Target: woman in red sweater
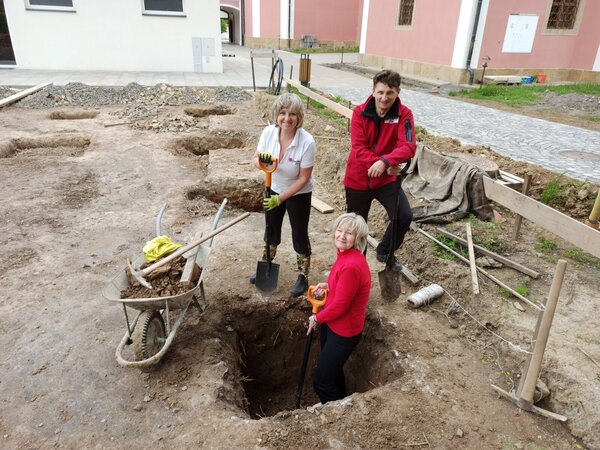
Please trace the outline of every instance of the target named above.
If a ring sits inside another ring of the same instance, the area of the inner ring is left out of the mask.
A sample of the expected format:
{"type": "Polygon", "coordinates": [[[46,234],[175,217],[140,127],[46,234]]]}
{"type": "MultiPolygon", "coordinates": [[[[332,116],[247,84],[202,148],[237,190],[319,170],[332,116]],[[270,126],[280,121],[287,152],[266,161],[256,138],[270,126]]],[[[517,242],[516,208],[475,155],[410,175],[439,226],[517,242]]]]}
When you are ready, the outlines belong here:
{"type": "Polygon", "coordinates": [[[364,326],[365,314],[371,286],[371,273],[363,252],[367,244],[368,228],[364,218],[354,213],[346,213],[337,218],[334,224],[334,243],[337,250],[337,258],[331,269],[327,282],[317,284],[313,292],[314,297],[322,296],[328,290],[327,303],[321,311],[309,318],[308,334],[320,323],[320,343],[321,351],[314,377],[313,386],[322,403],[344,398],[347,394],[343,366],[360,340],[364,326]]]}

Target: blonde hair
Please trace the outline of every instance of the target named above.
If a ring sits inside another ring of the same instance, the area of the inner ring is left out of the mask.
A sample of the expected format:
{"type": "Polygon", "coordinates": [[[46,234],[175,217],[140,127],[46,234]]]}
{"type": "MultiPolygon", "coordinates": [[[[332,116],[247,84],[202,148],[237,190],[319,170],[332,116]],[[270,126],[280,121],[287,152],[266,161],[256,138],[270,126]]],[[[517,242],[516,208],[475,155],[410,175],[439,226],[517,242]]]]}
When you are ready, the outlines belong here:
{"type": "Polygon", "coordinates": [[[297,115],[298,121],[297,128],[301,128],[303,124],[304,116],[304,106],[302,101],[296,94],[290,93],[285,93],[277,97],[272,106],[272,118],[277,126],[277,118],[282,109],[287,108],[297,115]]]}
{"type": "Polygon", "coordinates": [[[368,226],[363,217],[354,213],[346,213],[341,215],[335,220],[333,230],[334,228],[334,233],[340,226],[348,224],[350,229],[355,235],[354,247],[362,252],[366,249],[368,232],[368,226]]]}

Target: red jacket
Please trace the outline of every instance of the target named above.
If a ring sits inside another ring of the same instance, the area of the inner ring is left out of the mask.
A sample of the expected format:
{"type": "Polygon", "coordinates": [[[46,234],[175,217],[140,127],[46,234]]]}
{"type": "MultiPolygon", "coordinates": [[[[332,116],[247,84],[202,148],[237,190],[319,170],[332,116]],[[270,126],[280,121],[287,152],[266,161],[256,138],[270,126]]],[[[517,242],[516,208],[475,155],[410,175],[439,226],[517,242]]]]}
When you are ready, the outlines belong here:
{"type": "Polygon", "coordinates": [[[333,332],[344,337],[352,337],[361,333],[364,327],[365,315],[371,284],[371,273],[365,257],[357,248],[338,253],[338,257],[331,269],[328,279],[329,290],[326,304],[322,310],[316,314],[317,323],[326,323],[333,332]]]}
{"type": "Polygon", "coordinates": [[[351,124],[351,150],[348,158],[344,181],[345,187],[360,190],[368,190],[375,189],[395,181],[396,177],[388,175],[385,171],[379,178],[368,178],[367,171],[377,160],[383,160],[388,167],[400,164],[410,159],[415,155],[416,143],[413,114],[410,109],[405,106],[397,99],[384,118],[379,119],[375,109],[375,100],[371,95],[365,102],[354,109],[351,124]]]}

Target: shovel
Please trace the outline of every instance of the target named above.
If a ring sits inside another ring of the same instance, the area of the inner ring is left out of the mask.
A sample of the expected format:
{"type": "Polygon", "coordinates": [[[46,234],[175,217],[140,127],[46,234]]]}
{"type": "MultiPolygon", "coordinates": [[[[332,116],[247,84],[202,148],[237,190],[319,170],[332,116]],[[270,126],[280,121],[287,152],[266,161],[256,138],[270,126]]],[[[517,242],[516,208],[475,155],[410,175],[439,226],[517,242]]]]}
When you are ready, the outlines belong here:
{"type": "Polygon", "coordinates": [[[399,208],[400,195],[399,194],[401,187],[402,181],[410,165],[410,160],[405,163],[402,170],[396,178],[396,192],[394,212],[391,223],[392,228],[391,237],[390,249],[384,270],[378,272],[378,275],[382,298],[388,302],[393,302],[401,295],[400,272],[393,268],[393,259],[395,243],[397,238],[397,216],[399,208]]]}
{"type": "MultiPolygon", "coordinates": [[[[295,409],[299,409],[301,398],[307,365],[314,332],[312,329],[307,338],[301,370],[297,388],[295,409]]],[[[311,286],[308,288],[307,299],[312,305],[312,313],[316,314],[321,306],[325,305],[327,297],[327,291],[322,299],[315,299],[312,294],[312,293],[316,286],[311,286]]]]}
{"type": "MultiPolygon", "coordinates": [[[[258,260],[257,264],[255,286],[261,291],[266,292],[270,292],[276,289],[278,284],[279,264],[271,263],[269,232],[269,217],[270,211],[265,211],[265,215],[266,255],[267,261],[258,260]]],[[[265,173],[265,183],[266,187],[265,192],[265,199],[271,196],[271,182],[272,174],[276,169],[278,165],[278,159],[273,157],[269,166],[264,165],[259,159],[259,166],[265,173]]]]}

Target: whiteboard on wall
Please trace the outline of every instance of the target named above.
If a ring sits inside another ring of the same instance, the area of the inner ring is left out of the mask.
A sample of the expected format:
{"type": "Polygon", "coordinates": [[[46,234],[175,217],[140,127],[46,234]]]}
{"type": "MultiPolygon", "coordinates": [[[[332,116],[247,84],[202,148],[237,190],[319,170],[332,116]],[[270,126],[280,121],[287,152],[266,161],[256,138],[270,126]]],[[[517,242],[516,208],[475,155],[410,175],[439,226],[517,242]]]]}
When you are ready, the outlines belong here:
{"type": "Polygon", "coordinates": [[[538,21],[538,16],[534,15],[509,15],[502,51],[504,53],[531,53],[538,21]]]}

